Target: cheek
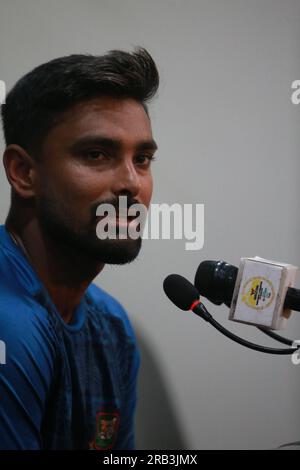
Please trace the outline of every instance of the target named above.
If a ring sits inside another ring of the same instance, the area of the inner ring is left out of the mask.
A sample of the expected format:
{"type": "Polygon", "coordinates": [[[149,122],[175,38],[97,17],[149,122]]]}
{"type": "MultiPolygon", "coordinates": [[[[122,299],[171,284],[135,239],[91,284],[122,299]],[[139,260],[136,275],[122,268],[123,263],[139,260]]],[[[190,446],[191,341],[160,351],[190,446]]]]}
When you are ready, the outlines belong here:
{"type": "Polygon", "coordinates": [[[62,198],[67,203],[72,203],[77,207],[83,206],[85,203],[89,203],[98,200],[101,195],[106,193],[109,183],[109,178],[103,173],[77,166],[69,167],[67,166],[57,171],[57,169],[51,174],[46,175],[46,185],[48,189],[58,197],[62,198]]]}

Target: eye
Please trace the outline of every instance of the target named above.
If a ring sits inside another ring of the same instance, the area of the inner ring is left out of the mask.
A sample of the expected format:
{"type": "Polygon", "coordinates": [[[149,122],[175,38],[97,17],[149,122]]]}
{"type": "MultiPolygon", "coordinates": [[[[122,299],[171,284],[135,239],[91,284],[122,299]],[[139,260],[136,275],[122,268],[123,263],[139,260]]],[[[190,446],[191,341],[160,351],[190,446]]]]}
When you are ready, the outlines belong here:
{"type": "Polygon", "coordinates": [[[149,166],[151,162],[155,160],[155,159],[154,155],[148,155],[144,154],[146,155],[139,155],[135,158],[135,162],[139,165],[144,166],[149,166]]]}
{"type": "Polygon", "coordinates": [[[85,156],[89,158],[89,159],[96,160],[102,160],[109,157],[107,154],[100,150],[89,150],[85,152],[85,156]]]}

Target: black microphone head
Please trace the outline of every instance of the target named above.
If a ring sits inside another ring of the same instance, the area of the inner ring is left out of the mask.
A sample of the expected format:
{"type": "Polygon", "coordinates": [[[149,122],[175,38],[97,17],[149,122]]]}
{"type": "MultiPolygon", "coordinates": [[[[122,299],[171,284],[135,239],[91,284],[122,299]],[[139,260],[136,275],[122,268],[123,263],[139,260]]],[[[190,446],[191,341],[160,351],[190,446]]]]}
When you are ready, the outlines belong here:
{"type": "Polygon", "coordinates": [[[238,271],[238,268],[223,261],[203,261],[198,268],[195,277],[195,285],[201,295],[202,295],[212,302],[218,305],[222,304],[223,302],[228,306],[230,306],[237,275],[238,271]]]}
{"type": "Polygon", "coordinates": [[[163,288],[165,293],[170,300],[179,308],[183,310],[189,310],[194,301],[199,299],[199,293],[195,286],[183,277],[177,274],[171,274],[165,278],[163,284],[163,288]]]}
{"type": "Polygon", "coordinates": [[[207,298],[212,299],[216,296],[215,287],[215,271],[217,267],[218,261],[207,260],[200,263],[197,270],[195,277],[195,281],[194,283],[196,287],[199,291],[201,296],[202,295],[207,298]]]}

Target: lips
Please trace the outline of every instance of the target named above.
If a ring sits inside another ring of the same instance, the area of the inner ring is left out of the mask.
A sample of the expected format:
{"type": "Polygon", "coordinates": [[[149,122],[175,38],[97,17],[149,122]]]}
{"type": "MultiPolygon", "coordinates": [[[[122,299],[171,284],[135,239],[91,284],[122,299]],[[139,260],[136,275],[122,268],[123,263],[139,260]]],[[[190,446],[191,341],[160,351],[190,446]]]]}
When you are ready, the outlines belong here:
{"type": "Polygon", "coordinates": [[[116,213],[115,217],[111,217],[106,213],[105,215],[97,216],[95,217],[100,220],[101,220],[108,217],[110,219],[108,220],[113,220],[115,218],[116,220],[120,220],[125,221],[125,220],[129,221],[133,220],[137,218],[137,215],[128,215],[125,213],[116,213]]]}
{"type": "Polygon", "coordinates": [[[117,213],[116,216],[116,220],[119,221],[123,221],[125,222],[126,220],[130,222],[131,221],[137,218],[136,214],[135,216],[129,215],[127,213],[123,214],[125,213],[117,213]]]}

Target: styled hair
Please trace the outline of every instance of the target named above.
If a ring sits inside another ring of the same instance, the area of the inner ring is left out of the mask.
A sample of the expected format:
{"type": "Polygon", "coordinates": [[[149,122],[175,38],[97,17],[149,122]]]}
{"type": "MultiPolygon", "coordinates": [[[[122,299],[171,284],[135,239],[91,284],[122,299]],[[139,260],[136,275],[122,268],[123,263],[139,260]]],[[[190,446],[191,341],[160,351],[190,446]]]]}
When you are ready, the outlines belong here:
{"type": "Polygon", "coordinates": [[[21,78],[6,96],[6,103],[1,106],[3,130],[6,144],[18,144],[30,153],[39,149],[48,133],[59,121],[61,114],[79,102],[103,95],[124,98],[132,98],[141,103],[148,114],[147,103],[156,93],[159,85],[159,75],[156,65],[149,53],[143,48],[137,48],[131,53],[119,50],[113,50],[101,56],[86,54],[75,54],[55,59],[38,66],[21,78]]]}

